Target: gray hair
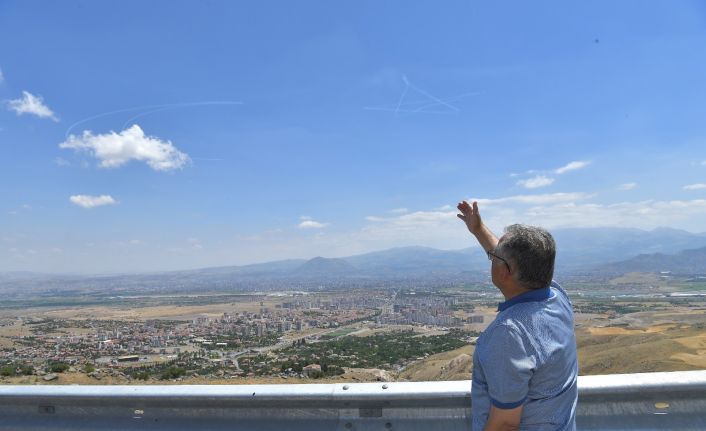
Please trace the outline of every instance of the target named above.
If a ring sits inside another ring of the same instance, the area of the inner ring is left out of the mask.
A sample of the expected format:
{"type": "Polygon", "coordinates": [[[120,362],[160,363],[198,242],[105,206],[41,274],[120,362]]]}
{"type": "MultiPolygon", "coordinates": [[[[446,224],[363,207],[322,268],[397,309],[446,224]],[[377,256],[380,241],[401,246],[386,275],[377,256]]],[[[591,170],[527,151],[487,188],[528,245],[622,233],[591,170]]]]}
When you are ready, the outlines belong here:
{"type": "Polygon", "coordinates": [[[513,263],[514,278],[524,287],[530,289],[537,289],[547,287],[551,283],[553,276],[556,251],[556,244],[551,234],[544,229],[538,227],[519,224],[514,224],[505,228],[506,234],[502,237],[498,247],[504,256],[513,263]]]}

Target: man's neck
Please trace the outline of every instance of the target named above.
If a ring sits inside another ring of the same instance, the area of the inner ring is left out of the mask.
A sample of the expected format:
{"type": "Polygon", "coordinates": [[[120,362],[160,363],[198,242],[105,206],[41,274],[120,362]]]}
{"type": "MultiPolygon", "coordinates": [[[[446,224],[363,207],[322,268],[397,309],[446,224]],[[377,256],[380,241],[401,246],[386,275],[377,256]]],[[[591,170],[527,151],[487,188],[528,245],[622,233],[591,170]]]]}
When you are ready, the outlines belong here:
{"type": "Polygon", "coordinates": [[[499,289],[504,296],[506,301],[511,299],[522,294],[529,292],[531,290],[523,287],[516,283],[512,283],[505,286],[498,286],[499,289]]]}

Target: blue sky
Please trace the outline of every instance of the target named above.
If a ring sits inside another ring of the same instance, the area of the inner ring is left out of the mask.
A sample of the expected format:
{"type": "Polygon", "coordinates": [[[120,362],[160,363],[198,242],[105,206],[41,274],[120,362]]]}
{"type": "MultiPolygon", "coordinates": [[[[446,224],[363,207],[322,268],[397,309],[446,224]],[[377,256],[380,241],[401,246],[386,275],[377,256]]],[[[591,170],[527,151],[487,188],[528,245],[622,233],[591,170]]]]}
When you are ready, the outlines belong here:
{"type": "Polygon", "coordinates": [[[239,264],[293,257],[340,256],[409,244],[458,249],[472,244],[452,209],[460,199],[481,198],[481,212],[494,230],[515,221],[539,224],[549,228],[603,226],[651,228],[664,226],[706,232],[706,58],[706,5],[697,1],[545,2],[345,2],[74,2],[1,1],[0,18],[0,271],[122,272],[239,264]]]}

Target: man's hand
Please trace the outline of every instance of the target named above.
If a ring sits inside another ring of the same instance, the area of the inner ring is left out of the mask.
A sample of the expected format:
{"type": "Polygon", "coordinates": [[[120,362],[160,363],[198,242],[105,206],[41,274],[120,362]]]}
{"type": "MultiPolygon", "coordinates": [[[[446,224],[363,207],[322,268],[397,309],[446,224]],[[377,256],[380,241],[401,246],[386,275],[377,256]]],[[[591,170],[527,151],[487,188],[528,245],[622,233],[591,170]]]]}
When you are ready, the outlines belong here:
{"type": "Polygon", "coordinates": [[[456,206],[462,214],[456,214],[466,225],[468,229],[477,239],[484,251],[494,250],[498,244],[498,240],[495,236],[484,224],[481,219],[478,207],[477,202],[473,200],[472,207],[467,201],[463,201],[456,206]]]}
{"type": "Polygon", "coordinates": [[[488,419],[485,426],[484,431],[516,431],[520,429],[521,418],[522,416],[523,406],[520,406],[513,409],[500,409],[491,404],[491,408],[488,419]]]}
{"type": "Polygon", "coordinates": [[[472,206],[466,201],[462,201],[457,205],[457,209],[463,214],[457,214],[457,217],[463,221],[466,225],[468,229],[473,235],[477,235],[481,231],[482,227],[482,221],[479,212],[478,206],[476,201],[473,201],[472,206]]]}

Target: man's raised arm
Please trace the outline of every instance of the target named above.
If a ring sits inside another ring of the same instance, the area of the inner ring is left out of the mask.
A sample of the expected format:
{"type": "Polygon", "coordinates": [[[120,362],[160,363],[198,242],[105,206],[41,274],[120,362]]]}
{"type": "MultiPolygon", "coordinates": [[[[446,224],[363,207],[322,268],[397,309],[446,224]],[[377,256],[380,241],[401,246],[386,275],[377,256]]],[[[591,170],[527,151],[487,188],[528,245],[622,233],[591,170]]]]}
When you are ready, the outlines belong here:
{"type": "Polygon", "coordinates": [[[479,212],[477,203],[475,200],[471,205],[466,201],[462,201],[457,205],[457,209],[462,213],[457,215],[466,225],[468,229],[476,238],[485,252],[491,251],[495,249],[498,243],[498,239],[486,225],[482,221],[479,212]]]}

